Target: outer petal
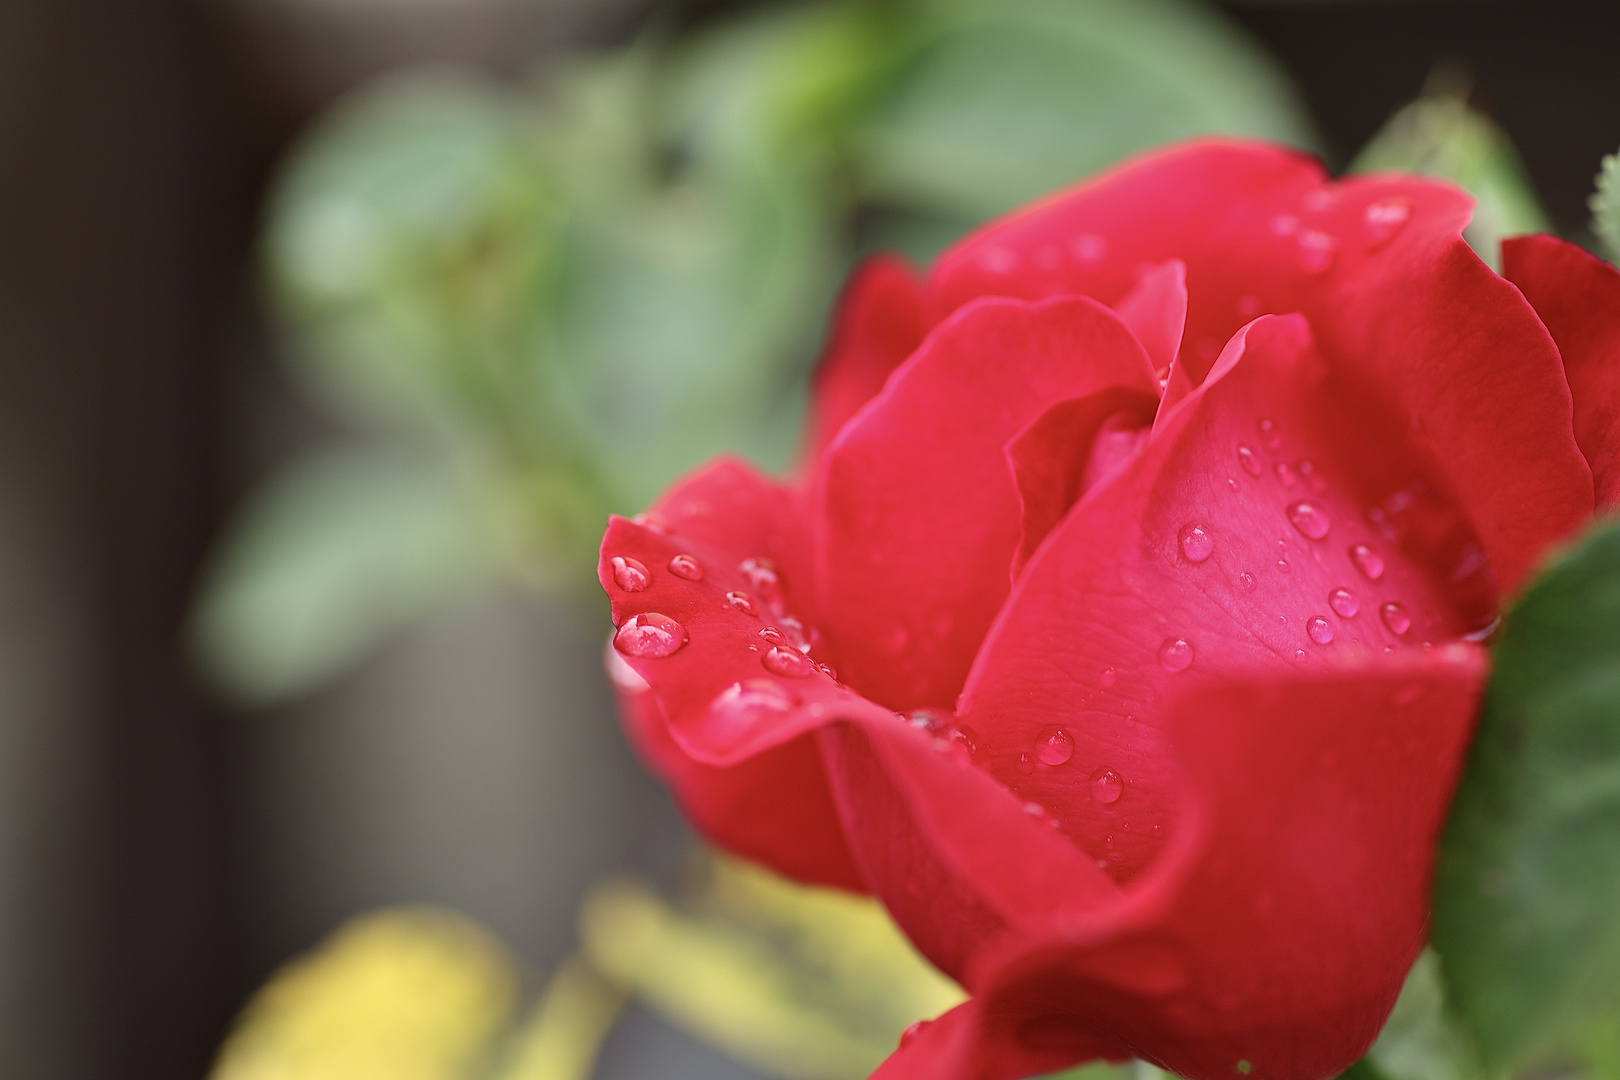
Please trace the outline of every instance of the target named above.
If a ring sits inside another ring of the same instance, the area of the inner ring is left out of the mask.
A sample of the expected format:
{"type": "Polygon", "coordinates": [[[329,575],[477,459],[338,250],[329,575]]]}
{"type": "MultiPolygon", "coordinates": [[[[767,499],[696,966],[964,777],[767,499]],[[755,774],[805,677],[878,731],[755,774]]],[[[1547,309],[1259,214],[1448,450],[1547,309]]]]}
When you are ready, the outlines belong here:
{"type": "Polygon", "coordinates": [[[1117,386],[1152,391],[1149,367],[1140,346],[1115,315],[1089,299],[1076,297],[1034,304],[989,299],[961,311],[939,327],[891,378],[882,393],[842,430],[823,460],[817,483],[817,566],[821,581],[820,624],[832,639],[849,682],[891,707],[947,706],[953,701],[977,646],[1007,591],[1008,571],[1020,540],[1018,495],[1003,456],[1006,442],[1052,402],[1117,386]]]}
{"type": "Polygon", "coordinates": [[[1096,1039],[1083,1048],[1068,1046],[1058,1049],[1026,1047],[1012,1041],[995,1037],[995,1017],[987,1016],[981,1002],[969,1000],[904,1037],[900,1048],[875,1071],[871,1080],[946,1080],[957,1077],[1016,1078],[1057,1071],[1076,1061],[1096,1057],[1119,1060],[1130,1055],[1119,1047],[1096,1039]]]}
{"type": "Polygon", "coordinates": [[[813,382],[808,461],[814,463],[846,422],[880,391],[891,372],[920,344],[929,326],[927,303],[921,282],[902,260],[881,254],[866,261],[852,274],[835,311],[831,336],[813,382]]]}
{"type": "Polygon", "coordinates": [[[945,1018],[953,1062],[914,1055],[934,1072],[906,1068],[907,1050],[900,1051],[877,1075],[948,1080],[1007,1080],[1020,1074],[997,1064],[1044,1052],[1078,1062],[1109,1043],[1195,1080],[1225,1080],[1235,1074],[1303,1080],[1334,1076],[1359,1057],[1377,1034],[1424,939],[1434,847],[1468,739],[1486,665],[1476,647],[1456,645],[1391,661],[1272,683],[1206,686],[1177,701],[1172,729],[1189,802],[1176,826],[1193,837],[1171,853],[1165,873],[1128,890],[1115,906],[1037,937],[1006,940],[979,953],[967,979],[975,1001],[945,1018]]]}
{"type": "Polygon", "coordinates": [[[1467,507],[1504,587],[1514,588],[1545,548],[1590,517],[1587,475],[1569,426],[1570,401],[1550,338],[1520,296],[1474,257],[1460,236],[1472,206],[1465,194],[1444,184],[1410,178],[1364,178],[1331,186],[1313,161],[1277,147],[1224,141],[1204,141],[1142,158],[980,231],[940,258],[930,279],[943,311],[985,294],[1033,298],[1077,291],[1109,301],[1126,293],[1136,266],[1178,257],[1186,263],[1189,300],[1186,335],[1179,359],[1195,385],[1217,358],[1221,343],[1241,324],[1263,312],[1307,313],[1324,352],[1360,369],[1360,380],[1395,401],[1467,507]]]}
{"type": "Polygon", "coordinates": [[[1557,343],[1573,396],[1575,437],[1593,470],[1596,500],[1600,510],[1620,506],[1620,271],[1574,245],[1552,236],[1539,235],[1510,239],[1503,244],[1504,275],[1522,291],[1557,343]]]}
{"type": "MultiPolygon", "coordinates": [[[[599,578],[613,605],[615,625],[640,612],[657,611],[679,620],[693,640],[670,657],[630,658],[610,651],[608,664],[632,741],[653,769],[669,782],[697,828],[720,844],[802,880],[860,890],[862,878],[850,859],[814,740],[791,727],[753,752],[726,761],[718,751],[700,759],[675,740],[674,730],[704,729],[708,702],[734,681],[756,678],[776,683],[760,662],[762,619],[736,610],[724,593],[755,588],[738,568],[743,559],[764,555],[776,559],[786,583],[785,600],[811,588],[801,544],[804,531],[793,494],[737,463],[723,460],[674,487],[647,516],[646,526],[615,518],[604,538],[599,578]],[[647,588],[628,592],[614,579],[614,556],[635,558],[651,575],[647,588]],[[695,557],[704,574],[695,582],[670,572],[669,561],[678,553],[695,557]]],[[[780,699],[790,704],[783,721],[804,710],[801,691],[791,686],[780,699]]],[[[830,692],[830,681],[818,674],[809,677],[823,694],[830,692]]],[[[756,611],[771,617],[764,596],[754,596],[756,611]]],[[[729,730],[720,733],[734,742],[745,732],[729,730]]]]}
{"type": "Polygon", "coordinates": [[[987,766],[1002,783],[1051,811],[1081,846],[1126,882],[1159,857],[1176,810],[1180,782],[1165,729],[1170,694],[1238,673],[1276,677],[1453,638],[1490,622],[1496,603],[1468,525],[1403,437],[1400,425],[1354,394],[1313,351],[1302,319],[1293,316],[1257,320],[1223,362],[1152,437],[1142,455],[1120,475],[1081,500],[1028,563],[977,658],[958,705],[961,722],[977,730],[987,766]],[[1400,507],[1375,528],[1367,513],[1400,507]]]}

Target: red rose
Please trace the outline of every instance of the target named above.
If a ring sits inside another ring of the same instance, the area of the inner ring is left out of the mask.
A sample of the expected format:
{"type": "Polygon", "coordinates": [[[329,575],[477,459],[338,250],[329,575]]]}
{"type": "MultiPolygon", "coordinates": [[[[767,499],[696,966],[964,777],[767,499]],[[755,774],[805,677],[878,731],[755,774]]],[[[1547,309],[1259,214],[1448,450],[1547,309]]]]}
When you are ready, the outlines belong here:
{"type": "Polygon", "coordinates": [[[871,261],[851,281],[817,382],[809,453],[799,480],[782,485],[725,460],[676,485],[643,519],[610,523],[599,570],[618,627],[610,659],[633,738],[711,839],[798,878],[874,892],[924,953],[974,997],[905,1042],[879,1076],[995,1079],[1055,1069],[1086,1058],[1138,1056],[1190,1077],[1332,1077],[1373,1041],[1423,940],[1434,845],[1470,732],[1487,660],[1476,639],[1548,547],[1592,517],[1620,495],[1620,274],[1575,248],[1544,236],[1510,243],[1500,278],[1461,241],[1471,200],[1446,184],[1390,175],[1330,183],[1314,160],[1274,147],[1218,141],[1152,155],[984,228],[942,256],[922,282],[895,260],[871,261]]]}

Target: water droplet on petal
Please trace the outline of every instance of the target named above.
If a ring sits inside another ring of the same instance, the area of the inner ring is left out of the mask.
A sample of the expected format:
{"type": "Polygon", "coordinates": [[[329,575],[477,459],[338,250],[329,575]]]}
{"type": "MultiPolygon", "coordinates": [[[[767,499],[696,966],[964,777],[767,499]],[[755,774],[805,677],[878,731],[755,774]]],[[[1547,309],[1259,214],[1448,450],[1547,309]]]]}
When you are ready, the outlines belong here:
{"type": "Polygon", "coordinates": [[[657,612],[646,612],[627,619],[617,630],[614,637],[614,647],[626,655],[641,658],[656,658],[667,657],[681,648],[689,638],[686,629],[677,621],[657,612]]]}
{"type": "Polygon", "coordinates": [[[1108,248],[1107,240],[1101,236],[1084,232],[1071,238],[1069,245],[1071,257],[1080,266],[1089,268],[1097,266],[1105,260],[1108,248]]]}
{"type": "Polygon", "coordinates": [[[1161,839],[1164,834],[1164,828],[1162,824],[1153,824],[1151,831],[1153,836],[1161,839]]]}
{"type": "Polygon", "coordinates": [[[1307,627],[1308,634],[1317,645],[1328,645],[1334,640],[1334,631],[1328,620],[1321,616],[1314,616],[1308,620],[1307,627]]]}
{"type": "Polygon", "coordinates": [[[1159,661],[1165,670],[1172,673],[1184,671],[1192,664],[1194,655],[1193,646],[1184,638],[1168,639],[1160,645],[1158,653],[1159,661]]]}
{"type": "Polygon", "coordinates": [[[816,663],[816,668],[819,672],[835,682],[837,681],[836,671],[831,665],[824,663],[816,663]]]}
{"type": "Polygon", "coordinates": [[[1237,300],[1236,307],[1239,317],[1245,320],[1252,320],[1260,313],[1263,303],[1260,297],[1252,294],[1245,294],[1237,300]]]}
{"type": "Polygon", "coordinates": [[[1103,766],[1093,772],[1090,779],[1090,792],[1095,801],[1105,805],[1117,802],[1123,794],[1124,781],[1114,769],[1103,766]]]}
{"type": "Polygon", "coordinates": [[[1290,572],[1290,566],[1286,559],[1278,559],[1276,565],[1278,571],[1285,574],[1290,572]]]}
{"type": "Polygon", "coordinates": [[[794,678],[803,678],[809,676],[815,669],[813,662],[795,648],[781,645],[776,645],[761,656],[761,662],[766,669],[776,675],[794,678]]]}
{"type": "Polygon", "coordinates": [[[758,631],[758,636],[773,646],[785,646],[789,644],[787,637],[775,626],[765,626],[758,631]]]}
{"type": "Polygon", "coordinates": [[[714,698],[709,707],[710,719],[721,721],[734,729],[741,729],[779,717],[791,711],[795,703],[794,699],[774,681],[763,679],[751,679],[733,684],[714,698]]]}
{"type": "Polygon", "coordinates": [[[1298,473],[1312,491],[1319,494],[1326,490],[1327,481],[1320,473],[1313,462],[1307,459],[1299,462],[1297,466],[1298,473]]]}
{"type": "Polygon", "coordinates": [[[937,710],[925,708],[914,710],[907,715],[907,722],[931,735],[939,736],[950,728],[952,721],[949,716],[937,710]]]}
{"type": "Polygon", "coordinates": [[[929,1027],[933,1021],[924,1019],[911,1024],[902,1032],[899,1042],[899,1046],[902,1050],[907,1047],[929,1027]]]}
{"type": "Polygon", "coordinates": [[[631,518],[634,523],[660,535],[668,536],[672,533],[670,527],[660,519],[647,513],[640,513],[631,518]]]}
{"type": "Polygon", "coordinates": [[[615,583],[621,590],[628,592],[637,592],[645,590],[651,583],[651,576],[645,565],[638,560],[625,556],[617,556],[610,559],[615,583]]]}
{"type": "Polygon", "coordinates": [[[758,611],[752,599],[747,593],[739,591],[728,591],[725,595],[727,602],[736,610],[746,615],[758,617],[758,611]]]}
{"type": "Polygon", "coordinates": [[[1251,476],[1258,477],[1262,471],[1262,466],[1256,455],[1248,446],[1240,444],[1237,448],[1237,454],[1241,467],[1251,476]]]}
{"type": "Polygon", "coordinates": [[[1026,776],[1032,774],[1035,768],[1035,760],[1033,756],[1027,752],[1020,753],[1016,765],[1016,769],[1019,774],[1026,776]]]}
{"type": "Polygon", "coordinates": [[[1061,766],[1070,759],[1074,750],[1074,739],[1066,730],[1057,726],[1048,726],[1038,733],[1035,743],[1036,753],[1041,762],[1050,766],[1061,766]]]}
{"type": "Polygon", "coordinates": [[[1273,235],[1281,237],[1292,236],[1298,229],[1299,222],[1296,217],[1289,215],[1275,215],[1270,222],[1270,229],[1273,235]]]}
{"type": "Polygon", "coordinates": [[[1333,589],[1329,596],[1329,604],[1336,613],[1342,617],[1347,618],[1355,617],[1359,609],[1359,602],[1354,593],[1347,589],[1341,587],[1333,589]]]}
{"type": "Polygon", "coordinates": [[[1202,525],[1188,524],[1180,531],[1180,543],[1183,554],[1189,562],[1196,564],[1206,561],[1212,555],[1214,544],[1213,536],[1202,525]]]}
{"type": "Polygon", "coordinates": [[[1291,466],[1284,462],[1278,462],[1275,466],[1275,471],[1278,478],[1284,487],[1291,487],[1295,485],[1296,481],[1296,476],[1291,466]]]}
{"type": "Polygon", "coordinates": [[[1371,251],[1384,246],[1404,227],[1411,215],[1411,205],[1402,198],[1389,198],[1369,204],[1363,212],[1362,235],[1365,249],[1371,251]]]}
{"type": "Polygon", "coordinates": [[[783,592],[781,579],[773,563],[769,559],[755,557],[744,560],[739,566],[739,570],[755,594],[761,599],[774,611],[779,613],[782,609],[783,592]]]}
{"type": "Polygon", "coordinates": [[[777,624],[787,643],[797,648],[803,652],[808,652],[810,648],[809,640],[803,622],[790,615],[782,615],[778,617],[777,624]]]}
{"type": "Polygon", "coordinates": [[[1311,274],[1320,274],[1331,268],[1335,260],[1339,245],[1338,240],[1331,235],[1315,230],[1305,230],[1299,234],[1297,239],[1299,264],[1302,270],[1311,274]]]}
{"type": "Polygon", "coordinates": [[[1257,581],[1254,575],[1247,571],[1242,571],[1239,576],[1239,581],[1246,591],[1253,592],[1257,587],[1257,581]]]}
{"type": "Polygon", "coordinates": [[[694,557],[688,554],[677,554],[669,561],[668,568],[671,573],[680,578],[691,581],[702,581],[704,574],[703,569],[694,557]]]}
{"type": "Polygon", "coordinates": [[[1299,501],[1289,505],[1286,510],[1289,520],[1300,533],[1313,540],[1319,540],[1326,536],[1330,527],[1329,520],[1324,512],[1313,503],[1306,501],[1299,501]]]}
{"type": "Polygon", "coordinates": [[[1349,555],[1353,564],[1360,573],[1369,580],[1376,581],[1382,577],[1385,567],[1384,560],[1376,551],[1367,545],[1358,543],[1349,548],[1349,555]]]}
{"type": "Polygon", "coordinates": [[[1405,635],[1411,627],[1411,618],[1404,606],[1397,602],[1388,602],[1381,607],[1380,614],[1383,622],[1390,631],[1398,635],[1405,635]]]}
{"type": "Polygon", "coordinates": [[[1281,447],[1281,436],[1272,420],[1265,417],[1257,421],[1257,428],[1262,446],[1269,451],[1275,451],[1281,447]]]}
{"type": "Polygon", "coordinates": [[[965,725],[960,725],[953,728],[948,735],[948,741],[958,752],[964,752],[969,760],[978,756],[979,746],[977,734],[973,729],[965,725]]]}

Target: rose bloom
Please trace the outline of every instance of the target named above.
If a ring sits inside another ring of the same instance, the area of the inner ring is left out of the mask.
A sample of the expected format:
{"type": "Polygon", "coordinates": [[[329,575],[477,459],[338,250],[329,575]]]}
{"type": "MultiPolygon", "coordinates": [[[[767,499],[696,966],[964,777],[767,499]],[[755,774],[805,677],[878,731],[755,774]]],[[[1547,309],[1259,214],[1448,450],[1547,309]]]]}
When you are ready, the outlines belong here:
{"type": "Polygon", "coordinates": [[[1201,141],[1144,157],[983,228],[943,254],[921,280],[892,258],[869,261],[847,286],[816,381],[806,457],[787,483],[722,459],[675,485],[645,516],[610,522],[599,567],[617,628],[608,660],[632,738],[709,839],[801,880],[872,892],[930,960],[971,992],[971,1001],[909,1032],[877,1076],[1000,1080],[1099,1058],[1139,1057],[1187,1077],[1329,1078],[1355,1061],[1375,1038],[1425,937],[1434,850],[1488,671],[1482,641],[1545,552],[1620,497],[1620,273],[1572,246],[1544,235],[1508,242],[1499,277],[1461,239],[1472,201],[1447,184],[1392,174],[1331,182],[1313,158],[1253,142],[1201,141]]]}

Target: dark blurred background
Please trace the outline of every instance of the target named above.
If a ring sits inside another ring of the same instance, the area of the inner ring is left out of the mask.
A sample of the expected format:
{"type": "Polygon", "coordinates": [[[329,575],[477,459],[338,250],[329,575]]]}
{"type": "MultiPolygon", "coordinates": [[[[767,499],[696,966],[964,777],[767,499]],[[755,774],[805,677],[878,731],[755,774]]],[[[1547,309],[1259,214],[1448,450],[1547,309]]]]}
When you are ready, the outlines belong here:
{"type": "MultiPolygon", "coordinates": [[[[280,722],[311,735],[313,749],[268,736],[218,703],[185,660],[182,628],[203,561],[229,513],[280,457],[323,424],[285,383],[259,298],[254,239],[271,169],[300,130],[324,105],[373,74],[411,60],[458,59],[512,72],[558,45],[624,40],[651,19],[667,24],[716,19],[744,5],[490,4],[482,17],[403,19],[380,30],[282,7],[212,0],[9,0],[0,6],[0,1074],[26,1078],[203,1077],[231,1017],[250,991],[345,912],[412,893],[411,853],[387,851],[398,816],[419,812],[389,793],[439,782],[419,761],[446,762],[520,802],[467,804],[455,789],[436,803],[450,820],[422,820],[417,835],[458,837],[505,830],[503,844],[521,846],[531,839],[579,877],[617,866],[657,867],[681,831],[651,781],[596,790],[574,766],[596,762],[604,771],[634,775],[601,696],[545,703],[546,671],[596,663],[595,653],[545,617],[498,595],[428,626],[280,722]],[[503,752],[432,724],[411,725],[412,711],[456,710],[501,680],[530,688],[483,706],[510,738],[542,755],[559,747],[524,733],[534,708],[589,718],[562,739],[562,764],[544,776],[561,816],[521,801],[522,782],[500,786],[503,752]],[[377,761],[363,733],[321,718],[355,695],[391,700],[413,751],[377,761]],[[299,864],[374,856],[381,869],[348,893],[296,896],[286,882],[299,864]],[[345,833],[331,849],[292,848],[259,797],[269,787],[306,801],[313,815],[301,836],[345,833]]],[[[1615,92],[1620,9],[1610,3],[1299,3],[1226,5],[1296,79],[1340,167],[1400,105],[1412,100],[1438,61],[1458,60],[1474,74],[1475,99],[1517,142],[1537,189],[1559,230],[1578,236],[1598,159],[1620,138],[1620,93],[1615,92]]],[[[518,868],[502,879],[500,846],[457,851],[488,893],[425,898],[460,903],[513,938],[537,962],[551,962],[564,946],[575,887],[553,888],[518,868]]]]}

